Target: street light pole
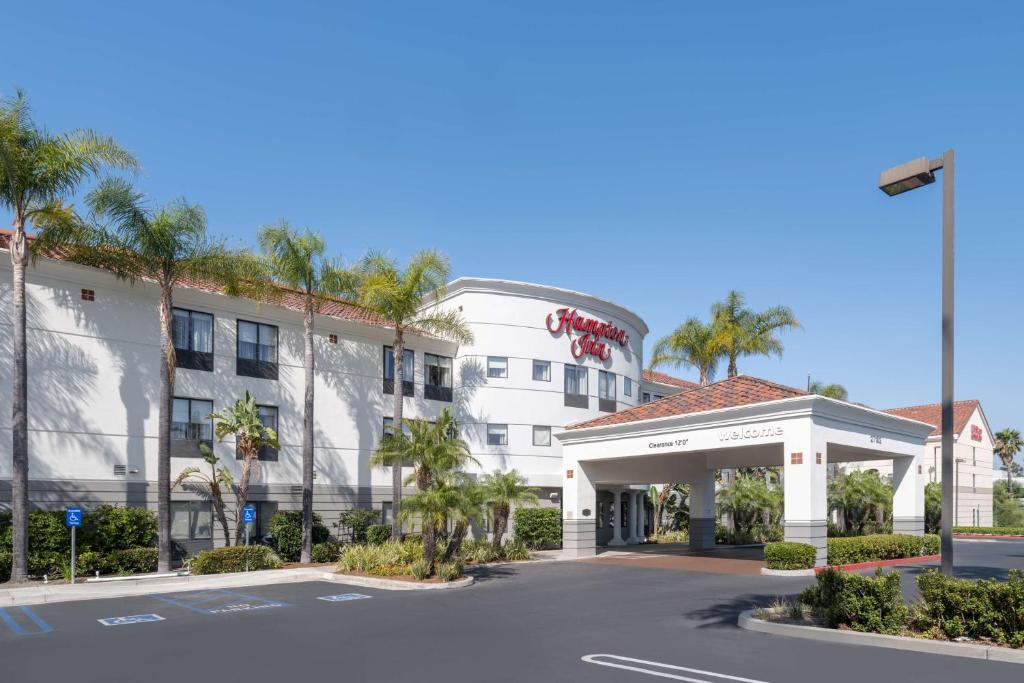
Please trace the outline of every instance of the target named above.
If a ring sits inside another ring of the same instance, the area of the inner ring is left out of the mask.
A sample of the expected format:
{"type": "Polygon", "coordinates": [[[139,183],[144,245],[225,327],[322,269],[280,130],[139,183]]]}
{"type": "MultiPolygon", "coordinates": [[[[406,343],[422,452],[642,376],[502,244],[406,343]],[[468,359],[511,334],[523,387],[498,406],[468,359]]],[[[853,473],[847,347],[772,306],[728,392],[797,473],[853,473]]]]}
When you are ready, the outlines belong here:
{"type": "Polygon", "coordinates": [[[953,431],[954,358],[954,206],[955,156],[953,150],[947,150],[940,158],[931,160],[923,157],[883,172],[879,184],[881,190],[891,196],[933,183],[935,171],[942,169],[943,173],[942,275],[941,354],[941,421],[942,493],[941,516],[941,572],[951,577],[953,573],[954,478],[953,431]]]}

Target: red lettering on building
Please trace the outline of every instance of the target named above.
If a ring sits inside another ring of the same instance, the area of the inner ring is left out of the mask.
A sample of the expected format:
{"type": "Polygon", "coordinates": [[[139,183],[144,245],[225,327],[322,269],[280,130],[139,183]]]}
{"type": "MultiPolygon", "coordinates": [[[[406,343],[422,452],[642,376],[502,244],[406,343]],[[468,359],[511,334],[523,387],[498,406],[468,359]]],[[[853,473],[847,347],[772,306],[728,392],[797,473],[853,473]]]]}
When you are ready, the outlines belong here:
{"type": "Polygon", "coordinates": [[[602,321],[580,315],[575,308],[560,308],[552,314],[548,314],[546,324],[548,330],[553,334],[564,332],[570,337],[570,348],[572,356],[577,359],[581,359],[588,355],[606,361],[611,357],[612,347],[609,342],[617,342],[622,348],[628,345],[629,337],[626,331],[609,321],[602,321]]]}
{"type": "Polygon", "coordinates": [[[982,441],[982,430],[980,426],[976,425],[971,425],[971,439],[975,441],[982,441]]]}

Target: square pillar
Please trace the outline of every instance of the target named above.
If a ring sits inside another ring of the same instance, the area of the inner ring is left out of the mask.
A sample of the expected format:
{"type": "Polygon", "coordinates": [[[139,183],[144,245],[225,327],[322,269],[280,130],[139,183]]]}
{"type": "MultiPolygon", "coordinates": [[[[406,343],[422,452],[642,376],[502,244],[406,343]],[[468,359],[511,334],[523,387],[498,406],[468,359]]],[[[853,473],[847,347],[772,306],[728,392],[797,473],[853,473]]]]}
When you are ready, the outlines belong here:
{"type": "Polygon", "coordinates": [[[627,539],[627,544],[640,544],[637,531],[638,507],[638,493],[630,489],[627,493],[629,504],[629,510],[628,527],[629,535],[627,539]]]}
{"type": "Polygon", "coordinates": [[[920,454],[914,457],[893,458],[893,533],[923,535],[925,531],[925,521],[924,478],[921,472],[923,459],[920,454]]]}
{"type": "Polygon", "coordinates": [[[699,480],[689,484],[690,489],[689,502],[690,513],[689,530],[689,545],[691,549],[703,549],[714,548],[715,544],[716,513],[715,506],[715,470],[707,470],[699,480]]]}
{"type": "Polygon", "coordinates": [[[788,435],[784,444],[784,537],[786,541],[808,544],[816,548],[816,566],[824,566],[827,562],[827,443],[822,439],[815,437],[813,425],[809,424],[804,428],[796,428],[788,435]]]}
{"type": "Polygon", "coordinates": [[[563,502],[562,537],[563,555],[570,557],[586,557],[596,555],[596,491],[590,475],[581,463],[567,461],[563,477],[563,502]]]}
{"type": "Polygon", "coordinates": [[[613,491],[613,500],[611,516],[613,532],[613,537],[608,544],[610,546],[621,546],[626,545],[626,541],[622,537],[622,489],[617,489],[613,491]]]}
{"type": "Polygon", "coordinates": [[[644,491],[638,491],[636,495],[637,497],[637,513],[635,519],[636,538],[638,544],[643,544],[645,541],[644,524],[645,510],[645,499],[646,495],[644,491]]]}

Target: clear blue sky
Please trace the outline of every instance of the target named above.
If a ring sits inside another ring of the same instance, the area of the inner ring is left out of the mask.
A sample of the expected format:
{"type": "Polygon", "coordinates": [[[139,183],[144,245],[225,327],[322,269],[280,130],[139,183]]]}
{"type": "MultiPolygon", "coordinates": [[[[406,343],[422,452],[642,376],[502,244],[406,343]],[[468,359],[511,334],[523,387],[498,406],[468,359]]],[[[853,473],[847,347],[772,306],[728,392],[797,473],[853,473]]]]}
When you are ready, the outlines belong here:
{"type": "Polygon", "coordinates": [[[890,200],[875,187],[879,170],[954,146],[958,155],[957,398],[981,398],[993,428],[1024,425],[1018,393],[1022,378],[1020,288],[1024,142],[1022,9],[1012,3],[855,3],[842,10],[827,3],[717,3],[588,1],[554,3],[347,3],[334,9],[289,3],[195,3],[12,4],[2,11],[6,29],[0,42],[0,91],[26,88],[40,121],[55,131],[85,126],[113,134],[144,162],[142,185],[158,202],[183,195],[207,208],[213,232],[251,240],[258,225],[283,218],[324,231],[335,252],[352,260],[371,248],[384,248],[403,258],[421,247],[437,247],[451,256],[456,274],[519,279],[584,290],[628,306],[648,320],[653,340],[736,287],[757,307],[788,303],[805,327],[786,336],[783,359],[743,359],[740,371],[803,387],[807,374],[848,386],[852,399],[883,407],[931,402],[939,399],[939,185],[890,200]]]}

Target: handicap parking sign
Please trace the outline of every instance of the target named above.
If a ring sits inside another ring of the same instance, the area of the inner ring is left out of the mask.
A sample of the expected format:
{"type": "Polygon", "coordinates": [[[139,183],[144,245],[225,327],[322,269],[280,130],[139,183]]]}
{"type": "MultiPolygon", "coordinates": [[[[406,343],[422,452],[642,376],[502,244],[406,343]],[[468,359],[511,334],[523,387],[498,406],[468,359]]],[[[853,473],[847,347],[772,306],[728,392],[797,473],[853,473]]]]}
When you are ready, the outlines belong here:
{"type": "Polygon", "coordinates": [[[247,505],[243,507],[243,523],[254,523],[256,520],[256,511],[253,505],[247,505]]]}
{"type": "Polygon", "coordinates": [[[115,617],[96,620],[100,623],[106,626],[116,626],[161,621],[166,620],[158,614],[149,613],[151,614],[143,614],[120,617],[115,617]]]}
{"type": "Polygon", "coordinates": [[[71,527],[79,527],[82,523],[82,512],[80,508],[74,507],[70,507],[66,509],[66,526],[71,527]]]}

